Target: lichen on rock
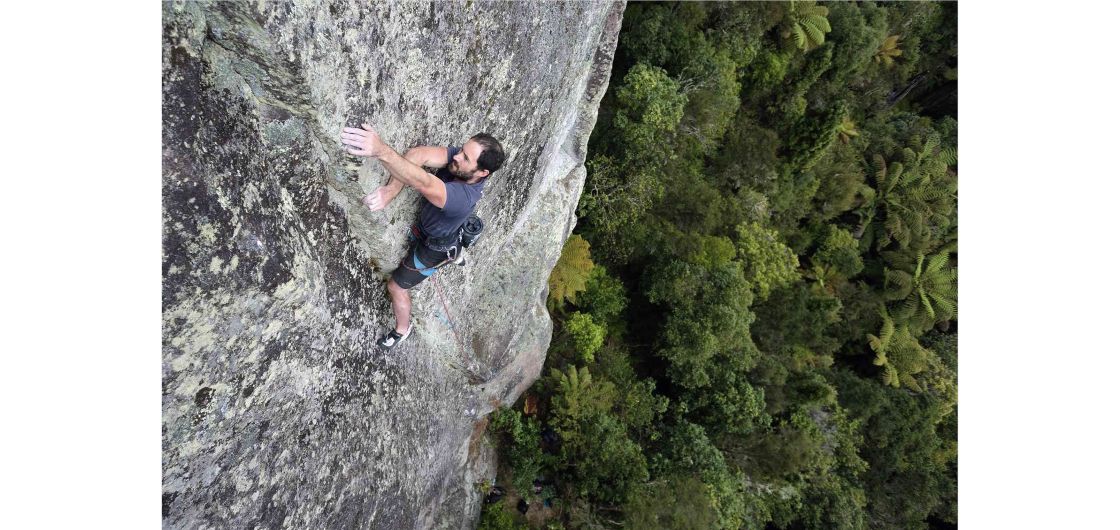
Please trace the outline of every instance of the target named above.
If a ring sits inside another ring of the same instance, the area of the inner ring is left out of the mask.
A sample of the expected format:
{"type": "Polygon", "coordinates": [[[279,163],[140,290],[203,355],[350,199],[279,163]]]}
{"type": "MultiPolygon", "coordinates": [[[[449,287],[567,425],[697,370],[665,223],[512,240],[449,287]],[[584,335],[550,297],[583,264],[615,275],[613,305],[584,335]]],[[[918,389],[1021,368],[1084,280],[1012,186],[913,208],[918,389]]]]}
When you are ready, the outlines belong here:
{"type": "Polygon", "coordinates": [[[169,528],[472,528],[477,521],[481,482],[493,476],[493,452],[479,442],[480,420],[498,404],[510,404],[539,376],[552,328],[543,301],[548,275],[574,225],[574,209],[583,185],[585,148],[608,77],[623,8],[622,3],[294,2],[165,2],[163,9],[163,522],[169,528]],[[386,211],[374,213],[361,206],[360,197],[388,179],[380,165],[346,155],[337,139],[341,127],[373,122],[386,141],[400,151],[415,145],[457,145],[479,130],[496,135],[506,147],[509,161],[488,183],[478,211],[488,225],[467,266],[446,269],[413,291],[414,337],[387,356],[373,342],[392,320],[384,279],[406,251],[406,229],[417,215],[419,196],[406,189],[386,211]]]}

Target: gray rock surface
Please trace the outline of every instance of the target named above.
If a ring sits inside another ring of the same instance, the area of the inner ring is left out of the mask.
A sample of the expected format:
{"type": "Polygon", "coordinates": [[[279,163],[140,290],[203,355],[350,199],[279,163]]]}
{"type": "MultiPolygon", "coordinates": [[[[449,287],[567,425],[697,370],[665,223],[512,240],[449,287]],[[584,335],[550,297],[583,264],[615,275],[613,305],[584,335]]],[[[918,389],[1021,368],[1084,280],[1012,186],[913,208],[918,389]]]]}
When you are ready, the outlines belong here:
{"type": "Polygon", "coordinates": [[[574,225],[574,209],[583,186],[585,147],[607,82],[622,14],[622,3],[558,2],[524,3],[369,3],[346,1],[165,3],[163,9],[163,526],[174,528],[474,528],[478,519],[481,485],[494,476],[494,455],[484,436],[486,415],[498,404],[510,404],[538,377],[552,331],[544,303],[548,275],[574,225]],[[478,210],[488,228],[464,267],[447,268],[413,292],[415,335],[386,357],[372,343],[392,320],[384,280],[406,251],[406,229],[418,213],[418,194],[407,189],[384,212],[370,213],[359,199],[389,178],[378,163],[346,156],[337,137],[341,127],[370,121],[398,152],[420,144],[459,144],[476,131],[489,131],[503,141],[510,159],[488,184],[478,210]]]}

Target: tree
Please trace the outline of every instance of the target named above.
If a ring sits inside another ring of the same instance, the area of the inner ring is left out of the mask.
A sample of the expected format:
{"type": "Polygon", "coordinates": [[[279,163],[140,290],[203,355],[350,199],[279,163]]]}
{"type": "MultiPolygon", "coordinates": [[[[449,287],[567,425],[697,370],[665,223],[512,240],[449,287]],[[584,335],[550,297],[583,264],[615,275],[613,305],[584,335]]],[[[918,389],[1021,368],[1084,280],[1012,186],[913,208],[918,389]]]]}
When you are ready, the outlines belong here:
{"type": "Polygon", "coordinates": [[[513,473],[513,487],[524,495],[531,491],[532,482],[539,474],[545,463],[545,456],[540,446],[541,434],[541,425],[535,418],[523,416],[519,411],[507,408],[501,408],[491,413],[489,429],[498,436],[500,452],[505,461],[509,463],[513,473]]]}
{"type": "Polygon", "coordinates": [[[588,276],[585,290],[579,293],[576,299],[576,305],[583,311],[591,315],[595,321],[609,326],[618,321],[628,303],[627,296],[623,284],[616,278],[610,275],[603,266],[595,265],[588,276]]]}
{"type": "Polygon", "coordinates": [[[934,131],[924,141],[919,137],[914,137],[908,146],[900,150],[900,159],[889,164],[882,155],[873,155],[874,179],[877,187],[867,198],[867,203],[859,212],[863,219],[860,234],[870,243],[871,238],[878,238],[877,249],[884,249],[894,240],[904,249],[924,251],[934,242],[933,227],[947,229],[955,212],[956,179],[948,167],[955,162],[955,149],[941,149],[939,136],[934,131]]]}
{"type": "Polygon", "coordinates": [[[644,290],[650,302],[659,305],[664,311],[665,319],[656,349],[657,355],[668,362],[667,371],[671,382],[684,388],[702,388],[710,385],[712,371],[728,370],[728,366],[711,362],[716,353],[725,352],[739,365],[748,363],[749,355],[742,355],[754,349],[749,337],[749,326],[754,317],[748,309],[753,297],[739,261],[735,260],[736,248],[728,238],[709,236],[683,236],[671,245],[677,248],[678,255],[662,255],[661,259],[648,268],[643,277],[644,290]]]}
{"type": "Polygon", "coordinates": [[[757,223],[747,223],[738,226],[736,246],[737,255],[744,265],[746,279],[751,283],[752,289],[760,300],[765,300],[772,290],[789,284],[798,279],[798,256],[784,244],[775,230],[765,228],[757,223]]]}
{"type": "Polygon", "coordinates": [[[549,299],[558,304],[566,300],[573,303],[577,294],[585,289],[588,278],[594,266],[590,256],[590,244],[579,235],[571,235],[563,246],[560,256],[549,277],[549,299]]]}
{"type": "Polygon", "coordinates": [[[858,274],[863,268],[863,263],[859,250],[859,243],[849,232],[833,225],[827,225],[827,232],[824,239],[810,259],[813,267],[812,274],[822,287],[829,286],[834,289],[838,283],[858,274]]]}
{"type": "Polygon", "coordinates": [[[905,323],[919,334],[933,327],[936,323],[954,319],[956,315],[956,286],[957,270],[949,266],[949,251],[942,251],[926,260],[926,254],[918,253],[913,263],[897,254],[885,253],[884,257],[899,269],[885,269],[885,296],[887,300],[902,301],[895,308],[893,315],[894,320],[905,323]]]}
{"type": "Polygon", "coordinates": [[[685,530],[706,530],[717,527],[718,515],[713,507],[705,484],[693,475],[672,475],[664,479],[657,480],[635,491],[628,500],[624,510],[626,514],[626,528],[635,530],[662,529],[685,530]]]}
{"type": "Polygon", "coordinates": [[[550,374],[557,391],[551,400],[552,422],[563,438],[572,438],[578,433],[580,422],[585,418],[608,412],[616,396],[614,385],[608,381],[594,381],[586,366],[577,369],[574,365],[568,365],[566,373],[553,368],[550,374]]]}
{"type": "Polygon", "coordinates": [[[610,133],[601,135],[600,154],[590,157],[585,190],[580,199],[579,215],[589,223],[586,234],[607,257],[616,260],[624,260],[634,245],[627,240],[632,228],[664,193],[662,163],[676,156],[674,136],[682,117],[687,97],[679,92],[679,85],[661,68],[639,63],[630,69],[620,86],[614,89],[613,100],[617,102],[610,133]]]}
{"type": "Polygon", "coordinates": [[[569,316],[564,322],[564,329],[574,343],[576,352],[585,363],[593,362],[595,352],[602,346],[606,331],[604,327],[595,322],[591,316],[577,311],[569,316]]]}
{"type": "Polygon", "coordinates": [[[791,1],[786,16],[782,33],[783,38],[792,46],[803,51],[807,51],[824,43],[826,33],[832,31],[828,19],[828,7],[815,5],[815,2],[801,1],[791,1]]]}
{"type": "Polygon", "coordinates": [[[954,439],[942,437],[956,435],[952,424],[947,432],[941,428],[956,421],[942,415],[943,406],[937,396],[880,385],[845,370],[836,371],[834,380],[840,392],[840,402],[860,425],[863,442],[860,453],[869,465],[861,477],[867,500],[867,519],[871,529],[929,529],[929,516],[955,500],[956,487],[954,439]]]}
{"type": "Polygon", "coordinates": [[[898,326],[884,307],[880,307],[882,326],[878,336],[869,334],[867,338],[872,350],[876,355],[873,364],[883,367],[883,383],[897,388],[901,384],[914,391],[922,391],[921,387],[914,376],[926,369],[933,354],[921,345],[911,332],[907,325],[898,326]]]}
{"type": "Polygon", "coordinates": [[[894,65],[894,58],[902,55],[902,50],[898,48],[899,35],[891,35],[885,39],[874,56],[874,61],[888,68],[894,65]]]}
{"type": "Polygon", "coordinates": [[[851,141],[852,138],[859,136],[859,132],[854,121],[852,120],[850,116],[845,116],[841,123],[837,129],[837,137],[842,143],[847,144],[851,141]]]}
{"type": "Polygon", "coordinates": [[[587,367],[576,368],[570,364],[566,373],[553,369],[550,376],[556,389],[550,403],[553,414],[550,421],[562,438],[562,457],[565,464],[562,470],[567,481],[576,487],[580,496],[611,503],[623,503],[633,485],[649,478],[645,460],[639,445],[629,438],[626,427],[611,410],[617,399],[617,392],[612,382],[593,379],[587,367]]]}

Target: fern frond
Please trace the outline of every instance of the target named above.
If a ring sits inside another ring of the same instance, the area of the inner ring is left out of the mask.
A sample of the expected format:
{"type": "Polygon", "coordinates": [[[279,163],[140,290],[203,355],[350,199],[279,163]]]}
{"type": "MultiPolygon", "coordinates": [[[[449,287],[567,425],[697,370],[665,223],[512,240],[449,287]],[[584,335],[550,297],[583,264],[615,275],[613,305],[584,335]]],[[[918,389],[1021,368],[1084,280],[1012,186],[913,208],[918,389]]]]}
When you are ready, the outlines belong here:
{"type": "Polygon", "coordinates": [[[823,44],[825,37],[823,31],[817,27],[811,24],[805,24],[803,27],[810,43],[814,46],[818,46],[823,44]]]}
{"type": "Polygon", "coordinates": [[[943,317],[942,320],[948,320],[954,318],[956,315],[956,306],[955,302],[935,292],[929,292],[928,295],[933,301],[936,308],[940,309],[940,313],[943,317]]]}
{"type": "Polygon", "coordinates": [[[929,274],[935,273],[943,268],[947,263],[949,257],[947,253],[942,252],[931,257],[926,268],[926,272],[929,274]]]}
{"type": "Polygon", "coordinates": [[[830,24],[827,18],[827,9],[822,7],[823,14],[812,14],[804,18],[803,21],[805,25],[810,26],[822,33],[822,43],[823,41],[823,33],[830,32],[831,28],[830,24]]]}
{"type": "Polygon", "coordinates": [[[804,31],[800,25],[796,24],[792,27],[791,33],[793,38],[793,41],[798,48],[802,49],[806,48],[808,39],[804,31]]]}
{"type": "Polygon", "coordinates": [[[887,165],[884,158],[878,154],[873,155],[873,163],[875,170],[874,176],[877,183],[881,189],[882,189],[887,181],[887,165]]]}
{"type": "Polygon", "coordinates": [[[946,164],[951,166],[957,164],[957,151],[955,147],[951,146],[945,146],[939,154],[939,159],[946,164]]]}
{"type": "Polygon", "coordinates": [[[922,305],[925,310],[926,315],[931,318],[936,318],[936,313],[925,292],[920,289],[918,292],[922,305]]]}

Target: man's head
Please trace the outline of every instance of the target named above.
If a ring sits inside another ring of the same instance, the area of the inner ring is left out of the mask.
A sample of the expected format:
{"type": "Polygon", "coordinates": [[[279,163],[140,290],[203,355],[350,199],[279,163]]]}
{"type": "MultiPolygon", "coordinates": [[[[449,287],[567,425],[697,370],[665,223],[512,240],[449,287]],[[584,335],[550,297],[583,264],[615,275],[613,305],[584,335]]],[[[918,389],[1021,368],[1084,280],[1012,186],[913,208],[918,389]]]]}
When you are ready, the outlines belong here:
{"type": "Polygon", "coordinates": [[[505,153],[500,143],[491,135],[484,133],[480,133],[471,137],[463,146],[462,150],[454,156],[448,170],[457,178],[464,181],[475,182],[488,176],[499,169],[505,160],[505,153]]]}

